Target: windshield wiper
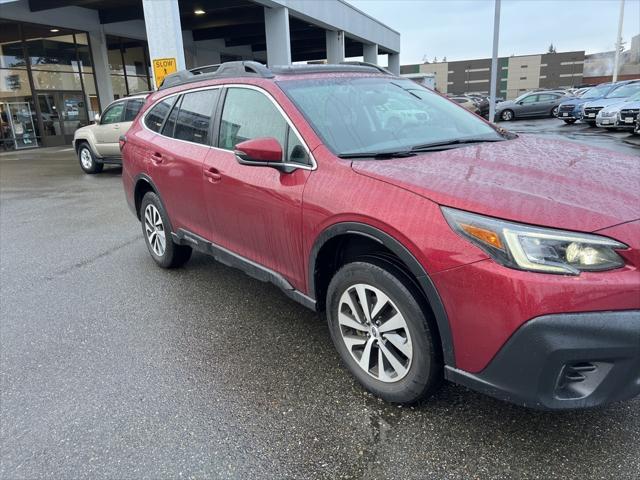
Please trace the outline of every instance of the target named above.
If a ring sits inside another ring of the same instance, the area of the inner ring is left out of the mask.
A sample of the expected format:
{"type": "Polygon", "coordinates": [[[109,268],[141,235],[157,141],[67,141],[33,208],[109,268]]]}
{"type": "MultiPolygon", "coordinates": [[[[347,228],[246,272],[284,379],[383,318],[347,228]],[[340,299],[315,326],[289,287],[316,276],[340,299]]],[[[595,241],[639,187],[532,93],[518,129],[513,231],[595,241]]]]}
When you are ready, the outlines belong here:
{"type": "Polygon", "coordinates": [[[412,151],[403,150],[401,151],[391,151],[369,152],[359,152],[343,153],[336,155],[340,158],[346,159],[355,158],[369,158],[378,159],[401,158],[413,156],[416,154],[412,151]]]}
{"type": "Polygon", "coordinates": [[[411,152],[418,152],[442,149],[446,149],[449,147],[453,148],[460,145],[479,143],[492,142],[497,142],[504,141],[506,138],[495,138],[491,139],[475,138],[470,139],[458,139],[441,142],[436,142],[419,145],[415,146],[411,148],[411,152]]]}

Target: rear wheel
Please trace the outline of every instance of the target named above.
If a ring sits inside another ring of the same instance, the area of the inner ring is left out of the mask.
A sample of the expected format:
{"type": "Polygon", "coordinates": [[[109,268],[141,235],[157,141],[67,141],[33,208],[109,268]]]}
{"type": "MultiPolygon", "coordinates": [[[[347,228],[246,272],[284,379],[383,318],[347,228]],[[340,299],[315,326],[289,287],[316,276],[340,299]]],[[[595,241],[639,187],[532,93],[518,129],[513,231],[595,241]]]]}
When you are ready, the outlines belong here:
{"type": "Polygon", "coordinates": [[[437,335],[431,322],[422,309],[416,287],[400,270],[383,264],[379,265],[363,261],[357,261],[346,265],[337,272],[330,283],[327,296],[327,316],[332,340],[347,368],[366,389],[388,401],[399,403],[413,403],[430,395],[439,385],[442,375],[442,366],[436,341],[437,335]]]}
{"type": "Polygon", "coordinates": [[[192,253],[191,247],[177,244],[173,242],[170,229],[167,215],[157,194],[153,192],[147,192],[143,198],[140,209],[140,215],[143,233],[147,247],[154,261],[160,266],[164,268],[175,268],[183,265],[189,260],[192,253]]]}
{"type": "Polygon", "coordinates": [[[82,143],[78,150],[78,156],[81,168],[85,173],[90,174],[100,173],[103,169],[104,165],[97,162],[90,148],[87,143],[82,143]]]}
{"type": "Polygon", "coordinates": [[[550,113],[552,117],[557,117],[558,115],[559,108],[560,107],[557,106],[553,107],[550,113]]]}
{"type": "Polygon", "coordinates": [[[504,110],[500,115],[501,120],[506,121],[510,121],[514,119],[514,112],[511,110],[504,110]]]}

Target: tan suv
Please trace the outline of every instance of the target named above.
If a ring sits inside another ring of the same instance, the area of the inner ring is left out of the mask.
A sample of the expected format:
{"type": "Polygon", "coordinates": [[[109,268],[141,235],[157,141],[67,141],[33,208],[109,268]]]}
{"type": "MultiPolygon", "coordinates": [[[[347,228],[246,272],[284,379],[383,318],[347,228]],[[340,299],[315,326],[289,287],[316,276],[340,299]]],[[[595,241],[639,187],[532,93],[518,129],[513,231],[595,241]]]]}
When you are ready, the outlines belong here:
{"type": "Polygon", "coordinates": [[[73,147],[77,153],[80,165],[84,172],[90,174],[101,172],[105,163],[112,164],[122,164],[119,146],[119,137],[126,132],[142,107],[148,94],[144,93],[116,100],[107,107],[102,115],[96,115],[95,123],[78,129],[74,134],[73,147]]]}

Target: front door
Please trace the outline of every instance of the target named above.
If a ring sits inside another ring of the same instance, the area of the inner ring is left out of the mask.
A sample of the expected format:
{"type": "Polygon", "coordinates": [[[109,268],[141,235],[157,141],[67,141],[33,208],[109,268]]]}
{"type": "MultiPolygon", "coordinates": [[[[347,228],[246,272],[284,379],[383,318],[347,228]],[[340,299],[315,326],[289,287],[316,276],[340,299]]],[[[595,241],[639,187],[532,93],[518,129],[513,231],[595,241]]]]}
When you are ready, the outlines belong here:
{"type": "Polygon", "coordinates": [[[37,93],[37,97],[43,124],[42,141],[44,146],[54,146],[70,144],[73,138],[74,131],[79,128],[88,124],[88,118],[87,109],[83,99],[82,92],[71,92],[58,91],[54,92],[41,92],[37,93]]]}
{"type": "Polygon", "coordinates": [[[112,103],[104,112],[100,118],[98,125],[94,129],[94,134],[96,142],[96,148],[97,152],[100,157],[120,157],[119,142],[119,138],[128,128],[123,127],[125,108],[125,100],[112,103]]]}
{"type": "Polygon", "coordinates": [[[205,160],[203,176],[204,196],[211,224],[211,241],[259,264],[284,275],[296,288],[301,289],[304,284],[304,268],[300,259],[302,255],[301,209],[303,189],[310,174],[309,155],[303,143],[288,123],[271,98],[261,91],[243,87],[230,87],[227,91],[222,112],[219,130],[218,148],[211,149],[205,160]],[[272,168],[240,165],[233,151],[234,146],[242,141],[262,137],[271,137],[278,140],[288,161],[300,162],[301,168],[289,173],[284,173],[272,168]]]}

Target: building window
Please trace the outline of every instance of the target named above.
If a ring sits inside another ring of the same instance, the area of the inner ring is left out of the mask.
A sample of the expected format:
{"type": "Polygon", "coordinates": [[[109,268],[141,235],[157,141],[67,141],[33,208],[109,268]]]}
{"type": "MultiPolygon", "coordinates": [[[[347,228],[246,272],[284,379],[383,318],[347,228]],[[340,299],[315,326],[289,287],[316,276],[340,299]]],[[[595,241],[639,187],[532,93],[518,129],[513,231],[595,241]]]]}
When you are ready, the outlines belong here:
{"type": "Polygon", "coordinates": [[[113,92],[116,99],[137,93],[150,90],[151,81],[150,80],[148,55],[146,42],[118,37],[111,36],[107,36],[107,41],[109,68],[113,92]]]}
{"type": "Polygon", "coordinates": [[[527,80],[527,79],[526,75],[525,77],[520,77],[520,80],[527,80]]]}
{"type": "Polygon", "coordinates": [[[88,39],[86,33],[63,28],[4,20],[0,20],[0,30],[3,34],[3,41],[0,45],[0,149],[17,149],[41,146],[50,146],[68,144],[77,128],[87,125],[98,109],[98,99],[88,39]]]}

